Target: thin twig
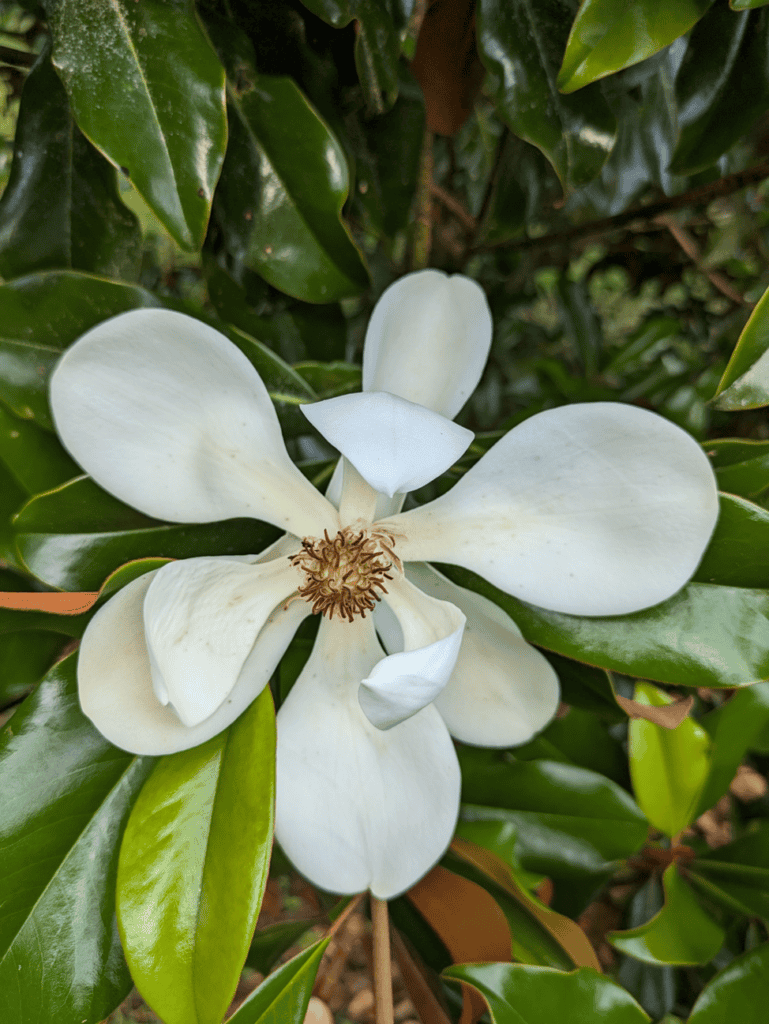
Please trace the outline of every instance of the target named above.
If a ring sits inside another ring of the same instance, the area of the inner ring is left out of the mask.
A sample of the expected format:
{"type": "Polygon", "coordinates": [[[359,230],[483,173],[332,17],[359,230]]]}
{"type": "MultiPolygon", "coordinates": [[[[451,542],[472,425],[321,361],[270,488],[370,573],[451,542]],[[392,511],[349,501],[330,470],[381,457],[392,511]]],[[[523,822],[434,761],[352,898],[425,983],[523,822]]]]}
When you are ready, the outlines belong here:
{"type": "Polygon", "coordinates": [[[324,938],[332,939],[340,929],[343,928],[349,919],[359,906],[366,893],[362,892],[353,897],[350,902],[325,932],[324,938]]]}
{"type": "Polygon", "coordinates": [[[390,952],[389,920],[387,902],[377,898],[372,894],[370,898],[371,914],[373,929],[373,964],[376,1020],[376,1024],[394,1024],[394,1014],[392,984],[392,972],[390,952]]]}
{"type": "Polygon", "coordinates": [[[453,213],[467,231],[471,233],[475,231],[476,225],[476,221],[462,203],[441,186],[431,181],[431,193],[437,199],[452,213],[453,213]]]}
{"type": "Polygon", "coordinates": [[[718,271],[709,269],[703,265],[701,251],[694,236],[683,226],[679,224],[670,215],[660,215],[654,220],[667,229],[683,251],[692,261],[700,272],[706,275],[715,288],[736,304],[744,304],[751,305],[731,284],[724,274],[718,271]]]}
{"type": "Polygon", "coordinates": [[[480,228],[487,213],[490,205],[499,168],[502,158],[510,133],[507,126],[503,124],[503,129],[496,146],[492,167],[490,171],[479,212],[476,219],[476,232],[480,228]]]}
{"type": "Polygon", "coordinates": [[[576,239],[603,235],[637,221],[652,221],[660,215],[678,209],[706,203],[713,199],[733,193],[769,177],[769,163],[763,163],[678,195],[651,204],[636,206],[620,214],[579,225],[536,238],[527,238],[512,242],[492,242],[474,247],[473,252],[488,251],[503,247],[510,251],[520,251],[562,244],[576,239]]]}
{"type": "Polygon", "coordinates": [[[419,182],[417,192],[417,213],[414,234],[413,263],[413,270],[425,269],[429,263],[432,241],[432,187],[434,158],[433,151],[434,136],[432,131],[425,129],[422,153],[420,160],[419,182]]]}

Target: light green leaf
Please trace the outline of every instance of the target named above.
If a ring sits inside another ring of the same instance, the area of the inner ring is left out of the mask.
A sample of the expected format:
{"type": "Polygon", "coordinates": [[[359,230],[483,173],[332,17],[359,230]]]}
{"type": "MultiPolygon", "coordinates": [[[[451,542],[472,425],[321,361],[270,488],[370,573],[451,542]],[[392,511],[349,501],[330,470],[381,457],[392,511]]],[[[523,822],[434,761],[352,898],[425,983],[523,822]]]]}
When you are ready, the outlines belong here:
{"type": "Polygon", "coordinates": [[[329,940],[323,939],[308,948],[273,973],[254,991],[226,1024],[286,1024],[303,1021],[319,965],[329,940]]]}
{"type": "MultiPolygon", "coordinates": [[[[696,815],[697,803],[709,771],[710,763],[709,755],[710,737],[692,718],[687,718],[675,729],[666,729],[650,721],[638,718],[629,722],[629,748],[630,770],[636,800],[652,824],[671,837],[689,825],[696,815]]],[[[638,682],[635,692],[635,700],[645,705],[659,707],[671,704],[673,699],[650,683],[638,682]]]]}
{"type": "Polygon", "coordinates": [[[691,965],[708,963],[720,949],[725,937],[724,931],[700,906],[691,889],[680,875],[676,864],[671,864],[664,873],[665,906],[648,922],[636,928],[621,932],[610,933],[606,938],[617,949],[647,963],[659,965],[691,965]]]}
{"type": "Polygon", "coordinates": [[[543,967],[501,963],[462,965],[448,968],[442,973],[445,978],[466,982],[479,991],[489,1005],[493,1024],[552,1024],[556,1021],[572,1021],[582,1024],[648,1024],[649,1017],[630,995],[618,984],[591,968],[583,968],[567,973],[543,967]]]}
{"type": "Polygon", "coordinates": [[[571,93],[601,78],[648,58],[688,31],[705,13],[713,0],[634,0],[630,5],[622,0],[584,0],[572,26],[558,78],[558,86],[564,93],[571,93]]]}
{"type": "Polygon", "coordinates": [[[117,905],[119,927],[131,973],[146,1002],[169,1024],[219,1024],[233,996],[257,918],[269,866],[273,825],[275,732],[273,706],[269,687],[232,726],[203,745],[161,759],[143,789],[125,831],[118,868],[117,905]],[[146,927],[148,916],[153,920],[152,930],[146,927]]]}
{"type": "Polygon", "coordinates": [[[769,288],[757,304],[742,332],[714,396],[714,404],[717,409],[728,410],[740,410],[763,407],[769,403],[769,288]]]}

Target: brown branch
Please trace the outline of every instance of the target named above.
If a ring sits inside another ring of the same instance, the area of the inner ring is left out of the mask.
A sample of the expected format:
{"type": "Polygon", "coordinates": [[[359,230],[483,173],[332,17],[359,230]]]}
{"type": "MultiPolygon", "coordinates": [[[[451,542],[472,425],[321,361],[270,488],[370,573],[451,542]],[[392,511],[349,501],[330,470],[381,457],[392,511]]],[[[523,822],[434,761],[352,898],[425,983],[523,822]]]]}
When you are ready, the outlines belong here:
{"type": "Polygon", "coordinates": [[[635,206],[623,213],[589,222],[536,238],[527,238],[512,242],[496,242],[474,247],[473,252],[489,251],[503,247],[510,251],[521,251],[563,244],[576,239],[606,234],[637,221],[652,221],[668,212],[690,206],[704,204],[716,198],[733,193],[769,177],[769,163],[763,163],[678,195],[650,204],[635,206]]]}
{"type": "Polygon", "coordinates": [[[733,302],[739,305],[744,304],[752,306],[755,305],[747,301],[732,285],[726,276],[719,271],[707,269],[703,264],[701,251],[694,236],[683,226],[679,224],[670,215],[660,215],[654,220],[667,229],[679,245],[685,254],[689,257],[700,272],[707,276],[713,286],[733,302]]]}
{"type": "Polygon", "coordinates": [[[474,232],[476,227],[476,221],[462,203],[441,186],[433,182],[430,186],[432,196],[436,198],[446,209],[453,213],[463,226],[469,232],[474,232]]]}
{"type": "Polygon", "coordinates": [[[412,1003],[420,1019],[427,1024],[451,1024],[450,1019],[443,1009],[437,997],[428,983],[418,964],[411,955],[397,929],[393,927],[391,934],[393,954],[399,968],[412,1003]]]}
{"type": "Polygon", "coordinates": [[[394,1019],[389,921],[387,902],[372,895],[370,897],[370,904],[373,929],[373,960],[376,1024],[393,1024],[394,1019]]]}

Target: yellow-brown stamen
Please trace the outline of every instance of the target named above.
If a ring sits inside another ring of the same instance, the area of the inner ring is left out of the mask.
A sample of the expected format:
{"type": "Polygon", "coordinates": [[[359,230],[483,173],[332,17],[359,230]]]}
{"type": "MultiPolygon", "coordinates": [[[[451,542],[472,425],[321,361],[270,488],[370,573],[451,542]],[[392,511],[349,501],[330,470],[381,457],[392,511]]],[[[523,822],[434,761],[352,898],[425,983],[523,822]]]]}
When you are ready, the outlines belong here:
{"type": "Polygon", "coordinates": [[[383,593],[388,593],[384,581],[394,579],[390,571],[394,566],[402,572],[402,564],[394,551],[395,540],[392,535],[376,531],[346,527],[332,539],[326,530],[322,538],[303,538],[301,551],[289,558],[292,565],[303,570],[306,582],[297,590],[297,594],[312,604],[313,613],[326,615],[332,619],[335,613],[352,622],[357,614],[365,619],[365,612],[373,609],[383,593]]]}

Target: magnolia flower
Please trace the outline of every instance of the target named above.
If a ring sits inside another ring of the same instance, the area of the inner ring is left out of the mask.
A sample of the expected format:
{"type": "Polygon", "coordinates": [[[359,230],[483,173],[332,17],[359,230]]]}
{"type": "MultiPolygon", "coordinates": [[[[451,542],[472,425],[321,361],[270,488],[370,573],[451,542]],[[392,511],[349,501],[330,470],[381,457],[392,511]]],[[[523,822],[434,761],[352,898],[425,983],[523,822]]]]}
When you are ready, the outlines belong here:
{"type": "Polygon", "coordinates": [[[70,452],[103,488],[148,515],[176,522],[209,522],[242,515],[273,523],[287,532],[272,548],[250,557],[202,557],[172,562],[126,585],[92,618],[81,643],[77,678],[82,709],[111,742],[134,753],[167,754],[204,742],[234,721],[266,685],[301,621],[313,612],[322,616],[312,654],[278,714],[276,835],[295,866],[321,888],[347,894],[367,889],[387,899],[409,888],[440,858],[450,840],[458,814],[460,775],[451,737],[479,745],[509,746],[524,742],[547,724],[558,705],[558,683],[551,666],[495,604],[447,580],[426,563],[432,560],[468,567],[509,594],[546,608],[578,615],[618,615],[651,606],[674,594],[692,575],[716,523],[717,495],[713,473],[701,448],[677,426],[641,408],[609,403],[567,406],[534,415],[502,438],[442,498],[402,513],[403,495],[442,474],[466,449],[473,435],[452,421],[480,379],[491,340],[491,319],[482,291],[472,280],[431,270],[407,276],[387,289],[375,307],[364,345],[363,392],[301,406],[311,423],[344,456],[325,497],[290,462],[268,392],[246,356],[217,331],[183,314],[155,309],[127,312],[92,329],[64,354],[51,379],[51,399],[56,428],[70,452]]]}

